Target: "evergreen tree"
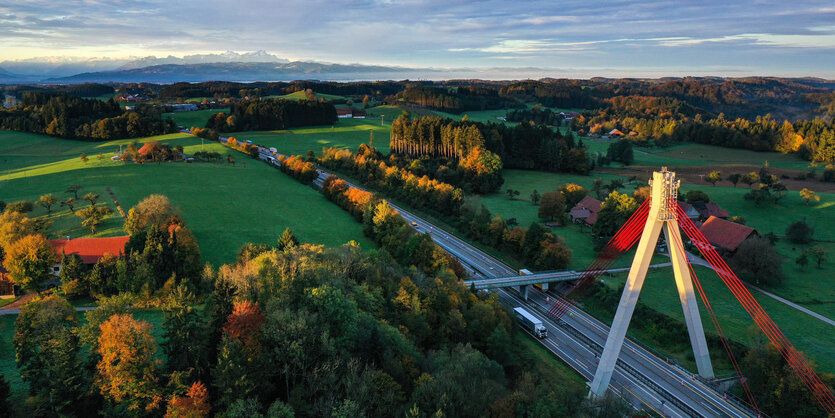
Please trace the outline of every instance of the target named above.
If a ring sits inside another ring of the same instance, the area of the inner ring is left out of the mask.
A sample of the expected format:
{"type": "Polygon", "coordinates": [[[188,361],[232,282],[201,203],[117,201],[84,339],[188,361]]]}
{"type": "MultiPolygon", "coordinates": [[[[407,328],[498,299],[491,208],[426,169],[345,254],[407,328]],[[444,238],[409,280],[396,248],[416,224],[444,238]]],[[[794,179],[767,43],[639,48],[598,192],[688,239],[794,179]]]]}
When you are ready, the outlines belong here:
{"type": "Polygon", "coordinates": [[[193,296],[184,285],[180,285],[174,291],[169,302],[164,311],[164,316],[162,326],[164,330],[164,341],[161,345],[167,360],[167,368],[169,372],[193,370],[202,377],[206,372],[207,365],[206,350],[206,329],[200,317],[193,307],[195,300],[193,296]]]}
{"type": "Polygon", "coordinates": [[[294,247],[299,245],[299,241],[294,234],[290,228],[286,228],[282,233],[278,240],[277,245],[278,250],[282,251],[286,249],[294,247]]]}

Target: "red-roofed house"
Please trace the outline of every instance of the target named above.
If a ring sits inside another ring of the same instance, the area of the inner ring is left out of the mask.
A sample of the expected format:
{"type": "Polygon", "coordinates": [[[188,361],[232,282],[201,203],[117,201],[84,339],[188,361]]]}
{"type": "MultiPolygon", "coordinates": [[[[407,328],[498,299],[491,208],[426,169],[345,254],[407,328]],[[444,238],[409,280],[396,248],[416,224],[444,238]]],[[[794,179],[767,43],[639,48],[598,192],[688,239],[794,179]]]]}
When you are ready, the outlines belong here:
{"type": "Polygon", "coordinates": [[[753,228],[713,216],[710,216],[700,228],[701,233],[705,236],[710,244],[725,251],[734,252],[742,242],[752,236],[758,236],[757,231],[753,228]]]}
{"type": "Polygon", "coordinates": [[[699,219],[700,215],[699,211],[692,205],[683,201],[679,201],[679,205],[688,217],[689,218],[694,221],[699,219]]]}
{"type": "Polygon", "coordinates": [[[712,216],[723,219],[727,219],[729,215],[727,211],[721,208],[717,203],[713,202],[706,203],[699,201],[691,203],[699,213],[702,219],[706,219],[712,216]]]}
{"type": "Polygon", "coordinates": [[[118,256],[123,253],[130,236],[122,236],[120,237],[92,238],[60,239],[50,241],[59,259],[59,261],[53,269],[53,274],[57,276],[60,272],[61,265],[64,255],[73,254],[78,254],[84,264],[95,264],[103,257],[108,254],[114,256],[118,256]]]}
{"type": "Polygon", "coordinates": [[[589,196],[586,196],[572,208],[569,215],[574,223],[584,222],[589,225],[593,225],[596,221],[597,215],[601,208],[602,202],[589,196]]]}
{"type": "Polygon", "coordinates": [[[337,108],[336,110],[338,119],[339,118],[352,118],[353,114],[352,109],[348,108],[337,108]]]}

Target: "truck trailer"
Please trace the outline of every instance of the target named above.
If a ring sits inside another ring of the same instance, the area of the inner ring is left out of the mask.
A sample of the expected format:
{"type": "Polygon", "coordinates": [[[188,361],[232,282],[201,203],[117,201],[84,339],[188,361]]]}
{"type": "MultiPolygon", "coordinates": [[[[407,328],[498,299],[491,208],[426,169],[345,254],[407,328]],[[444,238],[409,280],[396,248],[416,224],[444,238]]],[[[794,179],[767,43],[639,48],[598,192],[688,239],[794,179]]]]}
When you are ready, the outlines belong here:
{"type": "Polygon", "coordinates": [[[541,339],[547,337],[547,330],[541,321],[535,317],[522,307],[517,307],[513,309],[521,325],[537,337],[541,339]]]}

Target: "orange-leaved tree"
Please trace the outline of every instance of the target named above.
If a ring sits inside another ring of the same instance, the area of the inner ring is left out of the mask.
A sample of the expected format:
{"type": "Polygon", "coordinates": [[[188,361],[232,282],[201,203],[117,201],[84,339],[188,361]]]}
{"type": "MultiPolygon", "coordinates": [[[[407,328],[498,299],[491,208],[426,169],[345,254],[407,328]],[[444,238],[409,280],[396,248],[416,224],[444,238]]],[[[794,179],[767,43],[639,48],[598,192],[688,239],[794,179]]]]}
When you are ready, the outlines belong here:
{"type": "Polygon", "coordinates": [[[112,316],[100,326],[101,331],[98,341],[98,350],[101,357],[97,367],[98,374],[97,384],[103,396],[116,408],[122,408],[132,411],[152,411],[158,408],[162,399],[159,385],[155,370],[158,362],[153,357],[156,350],[155,341],[150,332],[151,325],[147,321],[136,320],[131,315],[118,314],[112,316]]]}
{"type": "Polygon", "coordinates": [[[39,233],[22,237],[13,243],[7,248],[3,265],[8,271],[10,277],[15,284],[28,289],[38,289],[42,282],[50,278],[53,267],[57,259],[54,249],[46,238],[39,233]]]}
{"type": "Polygon", "coordinates": [[[179,397],[174,395],[168,404],[165,418],[200,418],[209,416],[210,410],[209,398],[207,388],[199,381],[192,384],[184,397],[179,397]]]}

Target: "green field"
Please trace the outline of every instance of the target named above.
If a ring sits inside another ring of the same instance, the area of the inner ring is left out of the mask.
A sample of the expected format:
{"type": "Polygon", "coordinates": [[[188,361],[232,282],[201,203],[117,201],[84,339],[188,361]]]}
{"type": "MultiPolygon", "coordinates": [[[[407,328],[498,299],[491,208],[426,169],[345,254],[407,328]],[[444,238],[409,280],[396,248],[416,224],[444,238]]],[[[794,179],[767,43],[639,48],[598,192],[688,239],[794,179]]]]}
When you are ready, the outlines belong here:
{"type": "Polygon", "coordinates": [[[249,140],[265,146],[277,148],[279,152],[290,155],[304,154],[310,149],[320,155],[322,149],[328,147],[355,149],[361,144],[369,142],[370,132],[374,131],[374,145],[381,153],[388,154],[389,148],[390,124],[381,125],[379,121],[364,119],[340,119],[334,126],[327,126],[295,128],[278,131],[252,131],[229,133],[240,140],[249,140]]]}
{"type": "Polygon", "coordinates": [[[163,114],[163,118],[170,116],[179,126],[183,126],[187,128],[196,127],[203,128],[208,120],[213,114],[221,112],[228,113],[230,109],[226,108],[220,109],[209,109],[193,111],[168,113],[163,114]]]}
{"type": "MultiPolygon", "coordinates": [[[[363,234],[361,225],[339,208],[328,201],[319,193],[260,161],[249,159],[217,143],[207,143],[204,150],[236,155],[237,165],[198,163],[123,164],[109,161],[111,154],[134,140],[123,140],[100,143],[81,142],[9,132],[0,132],[0,199],[9,202],[20,200],[36,200],[41,194],[52,193],[63,199],[66,187],[71,184],[81,184],[85,191],[101,194],[101,203],[116,209],[104,188],[109,186],[126,211],[144,197],[153,193],[165,194],[180,208],[184,219],[197,238],[205,260],[216,265],[234,261],[237,250],[246,242],[273,243],[284,228],[291,227],[303,241],[334,246],[356,239],[366,249],[374,246],[363,234]],[[85,165],[77,156],[85,151],[91,159],[85,165]],[[106,158],[101,162],[94,156],[103,152],[106,158]]],[[[49,215],[44,208],[37,207],[30,216],[46,216],[55,223],[46,233],[51,238],[89,236],[91,231],[81,228],[80,219],[58,206],[49,215]]],[[[182,143],[187,154],[201,150],[200,139],[182,134],[172,134],[153,138],[173,145],[182,143]]],[[[122,219],[115,213],[105,220],[95,236],[122,236],[122,219]]]]}
{"type": "MultiPolygon", "coordinates": [[[[265,98],[276,98],[290,100],[308,100],[307,94],[303,91],[297,91],[289,94],[283,95],[266,96],[265,98]]],[[[317,99],[334,100],[347,100],[347,98],[343,96],[319,93],[314,93],[317,99]]]]}

